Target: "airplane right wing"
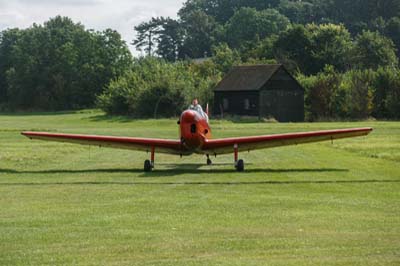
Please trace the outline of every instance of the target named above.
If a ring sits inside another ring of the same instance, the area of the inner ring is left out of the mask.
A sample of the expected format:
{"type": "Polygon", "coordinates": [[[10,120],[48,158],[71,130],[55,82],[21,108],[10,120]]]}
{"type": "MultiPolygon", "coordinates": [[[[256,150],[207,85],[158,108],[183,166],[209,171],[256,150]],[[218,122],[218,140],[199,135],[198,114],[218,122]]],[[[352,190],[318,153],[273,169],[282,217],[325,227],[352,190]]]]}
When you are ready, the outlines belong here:
{"type": "Polygon", "coordinates": [[[238,151],[248,151],[252,150],[270,148],[289,145],[293,145],[330,140],[368,135],[373,129],[369,127],[367,128],[360,128],[342,129],[318,131],[306,132],[291,133],[267,135],[258,136],[240,137],[220,139],[216,139],[206,140],[202,148],[202,152],[209,154],[223,154],[232,153],[234,150],[234,145],[237,145],[238,151]]]}

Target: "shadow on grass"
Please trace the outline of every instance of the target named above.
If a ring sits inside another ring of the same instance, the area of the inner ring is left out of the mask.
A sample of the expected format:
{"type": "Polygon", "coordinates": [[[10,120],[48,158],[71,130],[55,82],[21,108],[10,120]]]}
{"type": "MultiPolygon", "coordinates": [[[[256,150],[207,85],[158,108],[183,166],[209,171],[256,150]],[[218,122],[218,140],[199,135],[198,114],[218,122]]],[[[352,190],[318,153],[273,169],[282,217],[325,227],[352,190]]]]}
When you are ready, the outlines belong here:
{"type": "Polygon", "coordinates": [[[91,169],[73,170],[61,169],[39,170],[24,170],[4,169],[0,169],[0,173],[17,174],[58,174],[69,173],[73,174],[86,173],[142,173],[143,171],[144,170],[138,169],[91,169]]]}
{"type": "MultiPolygon", "coordinates": [[[[71,170],[33,170],[31,171],[27,170],[21,171],[10,169],[0,169],[0,173],[23,174],[28,174],[83,173],[142,173],[139,177],[139,180],[145,180],[145,178],[160,177],[164,177],[173,176],[191,173],[208,174],[236,173],[239,175],[249,173],[269,173],[322,172],[347,172],[347,169],[327,168],[312,168],[308,169],[304,168],[295,169],[249,169],[242,173],[238,173],[233,169],[196,169],[204,164],[188,164],[186,168],[172,169],[161,169],[148,173],[144,173],[142,169],[93,169],[71,170]]],[[[216,182],[198,181],[176,181],[148,182],[144,181],[120,182],[113,181],[67,182],[40,182],[0,183],[0,186],[29,186],[62,185],[285,185],[308,184],[351,184],[374,183],[400,183],[400,180],[382,180],[373,179],[369,180],[300,180],[278,181],[269,180],[263,181],[220,181],[216,182]]],[[[168,164],[168,166],[175,166],[175,164],[168,164]]]]}
{"type": "Polygon", "coordinates": [[[287,173],[294,172],[292,173],[301,172],[348,172],[348,169],[326,168],[312,168],[308,169],[304,168],[292,169],[271,169],[267,168],[263,169],[246,169],[243,173],[239,173],[235,170],[232,164],[228,163],[215,164],[216,165],[232,165],[231,169],[219,169],[210,167],[206,169],[199,169],[205,165],[203,164],[187,164],[183,165],[175,164],[159,164],[162,165],[167,166],[167,169],[156,169],[151,172],[146,173],[141,169],[121,169],[117,168],[107,169],[76,169],[78,170],[65,169],[31,170],[0,169],[0,173],[15,174],[62,174],[99,173],[143,173],[138,177],[163,177],[187,174],[212,174],[235,173],[239,174],[254,173],[287,173]]]}
{"type": "Polygon", "coordinates": [[[310,184],[324,184],[328,185],[343,184],[356,184],[379,183],[400,183],[400,180],[317,180],[313,181],[309,180],[305,180],[301,181],[243,181],[221,182],[196,182],[192,181],[184,182],[185,181],[179,182],[125,182],[103,181],[77,182],[41,182],[7,183],[0,183],[0,187],[3,186],[38,186],[61,185],[152,185],[156,186],[165,185],[217,185],[227,186],[250,185],[287,185],[310,184]]]}

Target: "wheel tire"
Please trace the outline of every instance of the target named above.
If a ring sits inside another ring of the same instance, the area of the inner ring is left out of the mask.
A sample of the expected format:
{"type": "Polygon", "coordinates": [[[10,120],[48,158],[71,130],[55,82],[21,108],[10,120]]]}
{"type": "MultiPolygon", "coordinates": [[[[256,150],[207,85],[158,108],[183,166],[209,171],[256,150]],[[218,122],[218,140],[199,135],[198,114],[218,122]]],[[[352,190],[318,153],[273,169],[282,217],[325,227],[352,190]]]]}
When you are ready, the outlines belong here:
{"type": "Polygon", "coordinates": [[[212,163],[211,159],[207,159],[207,165],[211,165],[212,163]]]}
{"type": "Polygon", "coordinates": [[[244,171],[244,162],[241,158],[240,160],[238,160],[236,167],[237,171],[240,172],[244,171]]]}
{"type": "Polygon", "coordinates": [[[145,160],[144,165],[144,171],[146,172],[150,172],[152,170],[152,166],[150,160],[145,160]]]}

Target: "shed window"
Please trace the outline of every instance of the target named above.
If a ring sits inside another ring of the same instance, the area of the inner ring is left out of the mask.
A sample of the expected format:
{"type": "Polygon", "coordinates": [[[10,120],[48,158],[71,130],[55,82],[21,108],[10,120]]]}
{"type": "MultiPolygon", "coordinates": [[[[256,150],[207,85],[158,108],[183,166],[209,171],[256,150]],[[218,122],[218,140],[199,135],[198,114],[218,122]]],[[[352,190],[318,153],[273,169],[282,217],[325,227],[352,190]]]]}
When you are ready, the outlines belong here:
{"type": "Polygon", "coordinates": [[[229,102],[228,99],[224,98],[223,99],[223,108],[224,110],[228,110],[229,106],[229,102]]]}
{"type": "Polygon", "coordinates": [[[247,99],[244,99],[244,108],[245,110],[249,110],[250,108],[250,103],[249,99],[245,98],[247,99]]]}

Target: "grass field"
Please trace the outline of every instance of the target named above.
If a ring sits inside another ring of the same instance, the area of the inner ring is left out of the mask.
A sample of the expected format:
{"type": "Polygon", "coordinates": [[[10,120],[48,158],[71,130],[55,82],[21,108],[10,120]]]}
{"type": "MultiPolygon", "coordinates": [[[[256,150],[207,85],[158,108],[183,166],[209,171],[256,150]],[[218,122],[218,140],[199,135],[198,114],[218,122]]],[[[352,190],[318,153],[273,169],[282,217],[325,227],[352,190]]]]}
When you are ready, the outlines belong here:
{"type": "Polygon", "coordinates": [[[213,158],[214,166],[205,166],[205,157],[195,156],[182,158],[156,154],[156,170],[151,173],[142,173],[143,162],[149,155],[144,153],[50,142],[32,141],[18,134],[23,130],[40,130],[57,132],[176,138],[178,133],[176,119],[132,121],[123,117],[108,117],[97,111],[27,115],[0,115],[0,265],[400,265],[400,122],[314,123],[287,124],[267,123],[237,123],[226,121],[212,121],[213,137],[223,137],[352,127],[371,126],[376,130],[366,137],[272,149],[239,154],[246,162],[246,172],[236,173],[232,166],[233,155],[213,158]]]}

